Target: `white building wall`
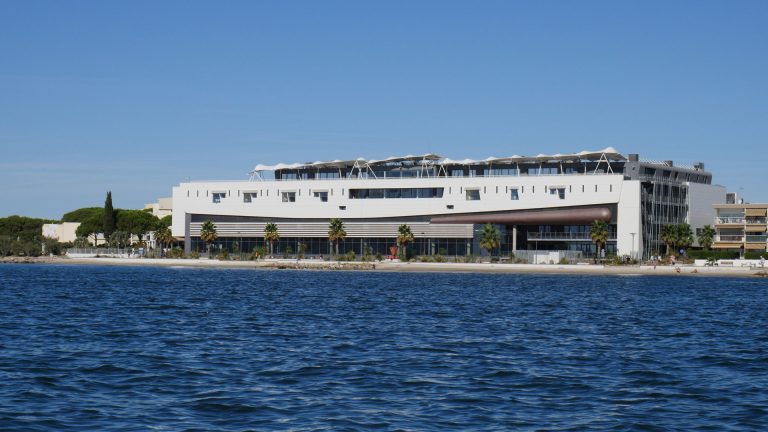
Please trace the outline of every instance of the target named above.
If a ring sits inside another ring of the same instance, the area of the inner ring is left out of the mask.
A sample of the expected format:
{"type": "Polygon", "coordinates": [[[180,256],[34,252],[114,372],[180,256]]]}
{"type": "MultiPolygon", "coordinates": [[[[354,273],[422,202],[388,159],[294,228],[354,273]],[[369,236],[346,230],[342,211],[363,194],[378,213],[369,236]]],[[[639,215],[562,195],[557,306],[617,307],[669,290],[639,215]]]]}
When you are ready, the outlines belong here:
{"type": "Polygon", "coordinates": [[[185,236],[185,218],[187,214],[231,215],[273,218],[347,219],[442,215],[482,212],[556,208],[619,203],[625,181],[623,175],[588,174],[584,175],[545,175],[535,176],[372,179],[299,180],[285,181],[240,181],[183,183],[173,189],[173,218],[172,231],[174,236],[185,236]],[[365,188],[444,188],[443,198],[401,199],[349,199],[349,190],[365,188]],[[481,199],[477,201],[466,201],[466,189],[479,189],[481,199]],[[282,202],[281,192],[296,192],[296,202],[282,202]],[[548,191],[554,187],[566,188],[565,198],[561,199],[548,191]],[[251,203],[243,203],[243,192],[251,192],[259,194],[251,203]],[[329,191],[327,203],[313,196],[314,191],[329,191]],[[213,192],[227,193],[220,203],[213,203],[213,192]],[[511,188],[518,188],[519,200],[511,200],[511,188]]]}
{"type": "MultiPolygon", "coordinates": [[[[687,221],[690,225],[694,233],[705,225],[713,226],[714,221],[716,214],[713,204],[724,204],[726,201],[726,191],[725,186],[688,183],[688,203],[689,209],[687,221]]],[[[699,246],[698,242],[698,238],[696,238],[693,246],[699,246]]]]}
{"type": "Polygon", "coordinates": [[[617,233],[617,252],[618,256],[627,255],[634,258],[642,256],[642,232],[641,209],[641,182],[636,180],[628,180],[623,182],[620,199],[618,204],[617,233]]]}

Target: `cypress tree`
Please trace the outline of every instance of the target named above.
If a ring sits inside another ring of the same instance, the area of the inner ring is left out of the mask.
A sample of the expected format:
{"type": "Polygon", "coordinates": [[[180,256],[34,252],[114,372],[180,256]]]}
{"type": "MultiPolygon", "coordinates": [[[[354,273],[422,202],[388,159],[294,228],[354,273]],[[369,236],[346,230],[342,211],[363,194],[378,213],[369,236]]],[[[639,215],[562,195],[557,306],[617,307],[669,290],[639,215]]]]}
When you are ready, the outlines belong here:
{"type": "Polygon", "coordinates": [[[115,212],[113,208],[111,192],[110,190],[107,195],[104,207],[103,224],[103,232],[106,239],[115,231],[116,221],[116,217],[115,212]]]}

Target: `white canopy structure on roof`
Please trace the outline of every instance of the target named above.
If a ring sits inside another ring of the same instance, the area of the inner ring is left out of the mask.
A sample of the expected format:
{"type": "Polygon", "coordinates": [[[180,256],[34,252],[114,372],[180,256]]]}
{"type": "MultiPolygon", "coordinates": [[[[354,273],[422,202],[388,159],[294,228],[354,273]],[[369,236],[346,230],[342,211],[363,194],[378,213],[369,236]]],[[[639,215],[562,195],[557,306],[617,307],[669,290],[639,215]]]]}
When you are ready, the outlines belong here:
{"type": "Polygon", "coordinates": [[[456,160],[442,157],[436,154],[431,153],[420,155],[393,156],[378,160],[368,160],[361,158],[350,160],[338,160],[288,164],[280,163],[273,165],[257,164],[250,173],[253,178],[262,179],[261,172],[266,171],[274,171],[312,169],[350,169],[350,177],[354,170],[363,171],[369,171],[375,176],[372,167],[400,164],[419,166],[426,168],[434,165],[445,166],[457,166],[531,163],[560,162],[577,162],[586,161],[602,163],[606,162],[609,172],[613,172],[610,166],[610,161],[625,161],[626,157],[612,147],[608,147],[601,150],[593,151],[582,151],[577,153],[567,154],[558,153],[553,155],[539,154],[535,156],[525,156],[515,155],[507,157],[490,157],[480,160],[468,159],[456,160]]]}

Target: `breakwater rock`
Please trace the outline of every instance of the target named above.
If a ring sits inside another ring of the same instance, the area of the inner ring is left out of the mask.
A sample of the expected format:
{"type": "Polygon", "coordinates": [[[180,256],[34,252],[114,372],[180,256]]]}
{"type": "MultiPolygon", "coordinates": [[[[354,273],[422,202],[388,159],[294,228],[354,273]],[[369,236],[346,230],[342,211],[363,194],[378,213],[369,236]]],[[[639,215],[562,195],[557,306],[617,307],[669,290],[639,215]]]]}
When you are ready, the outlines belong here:
{"type": "Polygon", "coordinates": [[[264,268],[285,269],[327,270],[376,270],[376,264],[367,262],[303,262],[269,262],[261,264],[260,267],[264,268]]]}
{"type": "Polygon", "coordinates": [[[67,259],[62,257],[56,256],[42,256],[38,257],[24,256],[8,256],[6,257],[0,257],[0,263],[32,264],[47,263],[52,263],[59,262],[67,259]]]}

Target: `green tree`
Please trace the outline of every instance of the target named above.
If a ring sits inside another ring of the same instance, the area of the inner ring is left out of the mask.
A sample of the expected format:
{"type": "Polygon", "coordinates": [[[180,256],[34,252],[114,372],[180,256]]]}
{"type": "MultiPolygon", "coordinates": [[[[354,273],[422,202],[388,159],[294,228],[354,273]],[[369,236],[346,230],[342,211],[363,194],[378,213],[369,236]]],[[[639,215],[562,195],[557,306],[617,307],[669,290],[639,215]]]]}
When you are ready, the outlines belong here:
{"type": "Polygon", "coordinates": [[[159,224],[163,225],[161,226],[170,227],[172,224],[172,215],[168,215],[161,218],[159,220],[159,224]]]}
{"type": "Polygon", "coordinates": [[[480,234],[480,239],[479,244],[481,248],[485,250],[493,257],[493,250],[499,247],[500,241],[500,234],[498,230],[490,223],[486,223],[482,228],[480,234]]]}
{"type": "Polygon", "coordinates": [[[403,224],[398,227],[398,234],[396,240],[398,247],[398,253],[401,259],[407,258],[406,250],[409,244],[414,241],[414,236],[410,228],[407,224],[403,224]]]}
{"type": "Polygon", "coordinates": [[[666,246],[666,256],[669,256],[671,251],[675,246],[677,241],[677,228],[673,225],[664,225],[661,230],[660,239],[666,246]]]}
{"type": "Polygon", "coordinates": [[[676,246],[681,248],[686,249],[693,243],[694,239],[693,233],[691,228],[688,223],[680,223],[675,227],[676,233],[676,246]]]}
{"type": "Polygon", "coordinates": [[[170,228],[163,226],[159,226],[154,232],[156,242],[163,246],[167,247],[175,241],[175,239],[172,234],[170,228]]]}
{"type": "Polygon", "coordinates": [[[114,247],[120,248],[128,246],[130,243],[130,238],[129,234],[123,231],[116,230],[109,237],[109,246],[114,247]]]}
{"type": "Polygon", "coordinates": [[[590,228],[590,235],[591,239],[596,245],[596,253],[594,259],[596,263],[601,252],[607,243],[608,238],[609,234],[608,223],[602,220],[594,220],[590,228]]]}
{"type": "Polygon", "coordinates": [[[151,214],[141,210],[117,210],[117,229],[138,237],[139,241],[142,241],[145,234],[155,229],[159,221],[156,217],[151,214]]]}
{"type": "Polygon", "coordinates": [[[58,223],[52,220],[32,218],[23,216],[13,215],[4,218],[0,218],[0,236],[5,236],[9,238],[9,241],[38,241],[42,239],[42,225],[50,223],[58,223]]]}
{"type": "Polygon", "coordinates": [[[116,216],[114,208],[113,208],[111,191],[108,190],[103,211],[103,232],[105,238],[109,238],[116,228],[116,216]]]}
{"type": "Polygon", "coordinates": [[[82,222],[91,217],[96,217],[102,220],[103,216],[104,209],[100,207],[89,207],[85,208],[82,208],[66,213],[62,216],[62,222],[82,222]]]}
{"type": "Polygon", "coordinates": [[[265,225],[264,234],[264,239],[269,243],[270,257],[272,257],[274,252],[274,247],[273,249],[274,242],[279,240],[280,236],[279,234],[277,225],[271,222],[270,222],[265,225]]]}
{"type": "Polygon", "coordinates": [[[716,232],[710,225],[705,225],[702,229],[698,237],[699,245],[708,250],[710,249],[713,243],[716,232]]]}
{"type": "Polygon", "coordinates": [[[213,243],[218,237],[218,235],[215,224],[211,220],[207,220],[202,224],[200,234],[200,239],[204,241],[206,245],[206,248],[210,258],[210,250],[213,243]]]}
{"type": "Polygon", "coordinates": [[[330,219],[328,234],[329,239],[335,246],[335,254],[338,255],[339,253],[339,242],[344,240],[347,235],[342,220],[337,218],[330,219]]]}
{"type": "Polygon", "coordinates": [[[92,244],[97,247],[98,243],[98,235],[103,231],[103,220],[100,214],[92,213],[85,218],[76,229],[76,234],[78,237],[93,238],[92,244]]]}

